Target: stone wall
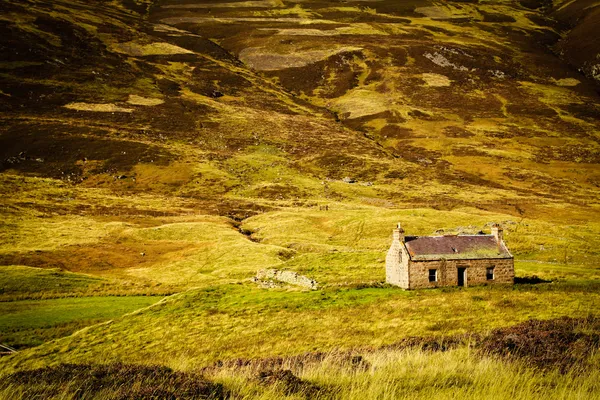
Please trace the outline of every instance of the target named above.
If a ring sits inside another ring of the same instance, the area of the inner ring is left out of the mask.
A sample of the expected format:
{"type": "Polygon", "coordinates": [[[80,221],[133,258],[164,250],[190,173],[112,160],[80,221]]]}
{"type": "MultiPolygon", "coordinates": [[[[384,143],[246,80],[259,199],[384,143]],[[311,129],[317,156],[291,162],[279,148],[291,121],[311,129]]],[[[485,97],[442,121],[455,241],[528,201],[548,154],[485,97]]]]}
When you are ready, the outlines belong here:
{"type": "Polygon", "coordinates": [[[408,274],[408,256],[404,250],[404,245],[398,240],[393,240],[392,244],[386,256],[386,282],[393,285],[399,286],[406,289],[409,289],[408,274]]]}
{"type": "Polygon", "coordinates": [[[475,260],[447,260],[425,261],[409,261],[409,271],[410,289],[450,286],[458,286],[458,268],[466,268],[466,273],[465,286],[485,284],[514,283],[514,259],[479,259],[475,260]],[[429,282],[429,269],[437,269],[437,282],[429,282]],[[486,276],[486,269],[489,267],[494,267],[494,279],[488,280],[486,276]]]}
{"type": "Polygon", "coordinates": [[[318,289],[318,284],[316,281],[305,276],[300,275],[296,272],[287,270],[266,269],[264,270],[259,270],[253,280],[259,283],[263,283],[263,287],[270,287],[269,285],[265,286],[264,283],[275,281],[308,288],[314,290],[318,289]]]}

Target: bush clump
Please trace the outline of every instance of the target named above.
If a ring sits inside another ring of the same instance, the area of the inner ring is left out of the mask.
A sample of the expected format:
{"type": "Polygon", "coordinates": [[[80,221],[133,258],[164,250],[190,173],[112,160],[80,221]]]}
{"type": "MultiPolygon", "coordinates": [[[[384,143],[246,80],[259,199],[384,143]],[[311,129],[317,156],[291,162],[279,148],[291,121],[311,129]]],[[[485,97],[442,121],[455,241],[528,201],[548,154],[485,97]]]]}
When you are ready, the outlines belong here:
{"type": "Polygon", "coordinates": [[[584,365],[589,356],[600,347],[600,317],[591,317],[578,319],[566,317],[543,321],[531,320],[511,327],[495,329],[490,335],[483,338],[479,344],[479,348],[483,353],[523,359],[534,366],[543,369],[559,369],[562,373],[577,365],[584,365]]]}
{"type": "Polygon", "coordinates": [[[292,373],[292,370],[264,370],[259,372],[257,376],[258,383],[268,386],[279,386],[286,395],[299,394],[303,395],[307,398],[313,398],[321,391],[320,387],[314,384],[301,379],[292,373]]]}
{"type": "Polygon", "coordinates": [[[64,364],[27,371],[20,371],[10,375],[0,383],[0,389],[19,387],[26,391],[25,396],[31,398],[51,398],[57,396],[71,395],[73,399],[91,398],[93,394],[101,392],[113,399],[123,400],[146,399],[223,399],[228,395],[221,384],[213,383],[196,374],[176,372],[167,367],[130,365],[116,363],[106,365],[64,364]]]}

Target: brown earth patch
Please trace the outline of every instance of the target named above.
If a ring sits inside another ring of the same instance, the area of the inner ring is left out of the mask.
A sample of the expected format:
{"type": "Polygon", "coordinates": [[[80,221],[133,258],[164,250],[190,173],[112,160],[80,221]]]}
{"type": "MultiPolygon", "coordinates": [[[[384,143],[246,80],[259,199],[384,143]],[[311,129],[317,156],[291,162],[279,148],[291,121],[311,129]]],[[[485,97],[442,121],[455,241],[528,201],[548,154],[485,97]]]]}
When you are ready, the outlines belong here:
{"type": "Polygon", "coordinates": [[[224,95],[237,96],[243,94],[244,91],[253,87],[252,83],[242,76],[233,73],[225,68],[212,65],[208,65],[203,68],[200,64],[192,74],[193,78],[187,86],[196,93],[212,98],[217,98],[224,95]]]}
{"type": "Polygon", "coordinates": [[[295,186],[290,185],[274,184],[269,185],[259,189],[255,192],[258,197],[276,200],[281,200],[298,199],[310,197],[308,193],[295,186]]]}
{"type": "Polygon", "coordinates": [[[313,159],[311,163],[315,166],[327,177],[333,179],[341,179],[348,176],[354,179],[367,180],[374,180],[383,167],[380,167],[369,162],[364,159],[348,155],[328,151],[323,154],[313,159]]]}
{"type": "Polygon", "coordinates": [[[580,104],[576,103],[565,105],[561,105],[560,108],[566,111],[573,116],[580,119],[593,123],[600,121],[600,108],[597,104],[599,103],[584,103],[580,104]]]}
{"type": "Polygon", "coordinates": [[[408,111],[408,115],[413,118],[418,119],[425,120],[429,121],[440,120],[440,117],[436,118],[435,116],[425,112],[415,109],[408,111]]]}
{"type": "Polygon", "coordinates": [[[483,187],[487,187],[499,189],[505,189],[505,187],[498,183],[487,179],[475,174],[460,170],[453,169],[449,169],[445,167],[438,167],[437,171],[438,173],[438,179],[442,182],[452,182],[459,186],[469,185],[483,187]]]}
{"type": "MultiPolygon", "coordinates": [[[[21,113],[25,110],[32,112],[36,114],[41,114],[48,111],[53,111],[68,103],[81,100],[79,96],[71,90],[67,88],[48,84],[43,84],[20,81],[18,77],[11,71],[12,77],[3,80],[3,84],[2,91],[7,95],[2,97],[3,102],[0,102],[0,111],[21,113]]],[[[22,71],[25,73],[29,74],[29,71],[22,71]]]]}
{"type": "Polygon", "coordinates": [[[108,243],[88,246],[82,245],[69,246],[53,251],[38,251],[23,253],[0,254],[0,265],[22,265],[39,268],[57,268],[62,270],[100,275],[110,274],[124,269],[144,267],[157,263],[166,258],[169,253],[181,251],[193,247],[191,244],[167,242],[141,243],[134,242],[122,243],[108,243]]]}
{"type": "MultiPolygon", "coordinates": [[[[248,38],[251,34],[255,34],[256,27],[249,23],[228,23],[225,29],[223,23],[206,21],[204,23],[198,24],[188,22],[169,24],[180,29],[195,33],[204,37],[214,39],[222,43],[224,48],[230,48],[226,43],[236,36],[248,38]]],[[[162,11],[152,12],[151,21],[160,22],[167,15],[162,11]]],[[[197,10],[193,12],[197,14],[197,10]]],[[[175,13],[175,11],[171,11],[171,13],[175,13]]],[[[177,16],[181,16],[179,13],[177,16]]]]}
{"type": "Polygon", "coordinates": [[[180,95],[180,91],[182,88],[180,84],[172,80],[166,78],[162,78],[157,80],[157,86],[161,93],[166,96],[171,96],[176,97],[180,95]]]}
{"type": "MultiPolygon", "coordinates": [[[[473,79],[469,79],[467,75],[460,75],[463,73],[441,68],[441,73],[448,77],[449,80],[456,83],[450,86],[440,87],[432,87],[424,86],[422,80],[417,78],[411,79],[404,79],[402,87],[402,93],[410,99],[412,104],[418,104],[419,108],[424,110],[433,109],[452,110],[452,112],[459,114],[467,122],[473,120],[473,118],[503,118],[502,107],[502,103],[494,96],[489,91],[489,85],[486,89],[487,91],[484,95],[476,97],[469,95],[484,86],[481,82],[473,79]]],[[[424,113],[413,112],[417,118],[434,118],[440,121],[440,117],[432,117],[428,114],[424,113]]]]}
{"type": "Polygon", "coordinates": [[[415,132],[410,128],[406,128],[396,125],[387,125],[381,129],[380,134],[383,138],[388,139],[403,139],[410,138],[415,136],[415,132]]]}
{"type": "Polygon", "coordinates": [[[557,31],[562,29],[557,29],[561,26],[556,21],[545,16],[537,14],[527,14],[526,16],[530,21],[539,26],[543,27],[547,27],[556,29],[557,31]]]}
{"type": "Polygon", "coordinates": [[[539,118],[536,122],[537,128],[551,132],[560,132],[562,137],[579,138],[583,138],[596,141],[595,137],[589,130],[578,124],[564,120],[557,115],[550,118],[539,118]]]}
{"type": "Polygon", "coordinates": [[[587,147],[579,145],[567,145],[563,146],[546,146],[539,149],[535,156],[537,162],[546,162],[549,160],[565,161],[590,164],[600,164],[600,149],[596,148],[587,147]]]}
{"type": "MultiPolygon", "coordinates": [[[[3,77],[3,91],[10,94],[9,103],[15,103],[21,106],[30,106],[39,111],[59,103],[65,104],[76,99],[70,97],[81,91],[79,100],[94,101],[93,97],[102,96],[103,85],[115,87],[132,87],[140,76],[133,66],[125,62],[123,57],[109,51],[101,41],[82,27],[63,19],[47,15],[40,4],[28,9],[28,2],[23,2],[17,14],[37,17],[33,22],[22,25],[11,23],[3,24],[0,28],[0,50],[4,54],[3,61],[12,62],[35,62],[39,64],[34,67],[12,70],[9,75],[3,77]],[[40,83],[27,82],[28,78],[40,83]],[[33,29],[22,28],[27,26],[33,29]],[[80,85],[79,89],[74,84],[80,85]]],[[[86,11],[94,12],[94,5],[88,5],[86,11]]],[[[115,35],[122,33],[118,30],[110,32],[115,35]]],[[[73,2],[68,6],[77,7],[73,2]]]]}
{"type": "Polygon", "coordinates": [[[375,114],[368,115],[356,118],[348,119],[344,119],[342,122],[344,125],[361,132],[366,132],[372,130],[368,125],[368,123],[374,120],[381,119],[385,119],[389,123],[393,124],[406,122],[406,120],[399,115],[392,111],[386,111],[375,114]]]}
{"type": "Polygon", "coordinates": [[[462,128],[455,126],[448,126],[443,129],[443,134],[448,137],[455,138],[467,138],[475,136],[473,133],[463,128],[462,128]]]}
{"type": "Polygon", "coordinates": [[[394,147],[394,152],[398,157],[410,162],[412,162],[424,166],[430,166],[441,163],[446,164],[448,163],[440,159],[442,155],[439,151],[433,151],[423,148],[411,145],[404,142],[394,147]]]}
{"type": "Polygon", "coordinates": [[[600,34],[600,8],[596,2],[592,0],[581,0],[567,4],[563,7],[556,7],[550,15],[555,19],[572,28],[557,45],[556,49],[561,56],[574,67],[581,70],[590,78],[600,81],[599,63],[596,55],[600,52],[600,41],[597,40],[600,34]]]}
{"type": "MultiPolygon", "coordinates": [[[[138,163],[153,163],[159,165],[166,165],[175,158],[171,153],[160,147],[143,143],[123,140],[103,139],[91,136],[62,135],[60,125],[47,125],[30,124],[14,126],[0,134],[0,149],[1,171],[12,169],[41,176],[69,180],[75,182],[81,181],[86,163],[96,162],[90,173],[106,173],[110,174],[128,171],[138,163]]],[[[85,133],[86,128],[77,129],[73,127],[68,130],[78,130],[85,133]]]]}
{"type": "Polygon", "coordinates": [[[480,14],[482,14],[484,18],[483,20],[484,22],[503,23],[512,23],[517,21],[512,17],[513,16],[497,13],[495,13],[487,12],[483,10],[478,10],[480,14]]]}
{"type": "Polygon", "coordinates": [[[415,12],[415,8],[431,5],[433,3],[429,0],[404,0],[400,2],[393,0],[382,0],[374,2],[368,2],[362,3],[367,6],[373,8],[377,11],[377,14],[387,14],[395,16],[414,17],[421,17],[421,15],[415,12]]]}
{"type": "Polygon", "coordinates": [[[396,180],[396,179],[400,180],[404,179],[408,176],[409,172],[402,170],[394,170],[387,172],[384,176],[384,178],[388,179],[392,179],[396,180]]]}
{"type": "Polygon", "coordinates": [[[552,0],[519,0],[519,4],[526,8],[531,9],[539,9],[545,7],[551,7],[552,5],[552,0]]]}
{"type": "Polygon", "coordinates": [[[213,58],[231,63],[238,66],[241,65],[240,61],[216,43],[206,38],[191,34],[173,35],[166,32],[162,33],[155,30],[152,32],[153,36],[162,37],[167,41],[173,44],[200,54],[209,56],[213,58]]]}
{"type": "Polygon", "coordinates": [[[277,77],[282,86],[296,94],[304,94],[312,96],[315,90],[320,89],[319,97],[326,98],[333,98],[340,97],[349,90],[357,86],[358,82],[358,76],[362,71],[354,61],[355,56],[360,59],[365,58],[360,51],[353,51],[351,52],[342,52],[329,57],[324,60],[313,63],[303,67],[292,68],[276,71],[266,72],[265,76],[277,77]],[[334,77],[333,81],[329,81],[329,77],[334,77]]]}
{"type": "Polygon", "coordinates": [[[538,100],[533,98],[523,98],[517,102],[512,101],[506,105],[506,112],[515,116],[549,117],[553,117],[558,115],[556,111],[538,100]]]}
{"type": "Polygon", "coordinates": [[[408,54],[407,49],[403,47],[395,46],[389,42],[385,44],[390,44],[390,46],[383,46],[385,47],[378,46],[374,43],[369,47],[369,51],[376,55],[378,60],[388,60],[392,66],[397,67],[405,66],[408,60],[408,54]]]}
{"type": "MultiPolygon", "coordinates": [[[[490,71],[501,71],[503,78],[520,79],[525,76],[522,65],[511,55],[504,56],[502,49],[475,46],[443,45],[436,44],[432,46],[414,45],[409,47],[409,53],[415,60],[416,66],[423,72],[432,72],[448,76],[452,81],[461,82],[461,91],[476,89],[489,89],[489,84],[498,80],[490,71]],[[501,55],[503,60],[498,60],[494,55],[501,55]]],[[[480,28],[483,29],[489,25],[484,25],[480,28]]]]}
{"type": "Polygon", "coordinates": [[[551,175],[535,172],[537,171],[524,170],[515,168],[505,167],[503,174],[510,179],[519,182],[526,182],[528,186],[538,191],[546,191],[551,193],[555,196],[562,194],[568,194],[572,192],[573,188],[573,183],[571,180],[558,178],[551,175]]]}

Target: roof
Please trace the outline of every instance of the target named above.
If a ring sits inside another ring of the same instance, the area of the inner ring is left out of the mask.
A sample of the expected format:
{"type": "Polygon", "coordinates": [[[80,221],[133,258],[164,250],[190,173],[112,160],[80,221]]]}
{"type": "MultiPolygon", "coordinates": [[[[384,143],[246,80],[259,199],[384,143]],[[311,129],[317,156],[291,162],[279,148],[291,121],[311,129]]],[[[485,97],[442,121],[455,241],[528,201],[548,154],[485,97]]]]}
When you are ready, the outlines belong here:
{"type": "Polygon", "coordinates": [[[405,237],[405,245],[409,253],[412,260],[469,259],[486,259],[513,258],[502,240],[499,247],[494,235],[446,235],[444,236],[409,236],[405,237]]]}

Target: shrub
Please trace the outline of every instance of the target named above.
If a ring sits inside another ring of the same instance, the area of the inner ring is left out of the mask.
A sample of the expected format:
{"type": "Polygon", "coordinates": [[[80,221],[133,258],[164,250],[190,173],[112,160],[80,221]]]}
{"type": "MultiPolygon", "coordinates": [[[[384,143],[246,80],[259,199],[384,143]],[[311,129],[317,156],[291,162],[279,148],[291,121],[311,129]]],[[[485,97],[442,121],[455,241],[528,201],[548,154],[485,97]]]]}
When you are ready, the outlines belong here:
{"type": "Polygon", "coordinates": [[[0,385],[0,390],[8,387],[25,386],[24,397],[35,398],[47,398],[68,393],[76,399],[89,398],[97,392],[110,393],[109,398],[120,399],[221,399],[227,395],[222,385],[211,382],[198,375],[173,371],[168,367],[129,365],[117,363],[106,365],[66,364],[26,371],[20,371],[7,376],[0,385]]]}
{"type": "Polygon", "coordinates": [[[558,368],[562,373],[577,364],[581,364],[596,350],[600,347],[600,318],[592,317],[577,319],[566,317],[544,321],[532,320],[511,327],[496,329],[489,335],[483,338],[479,345],[480,351],[489,354],[494,354],[506,357],[520,358],[541,369],[549,369],[558,368]]]}

